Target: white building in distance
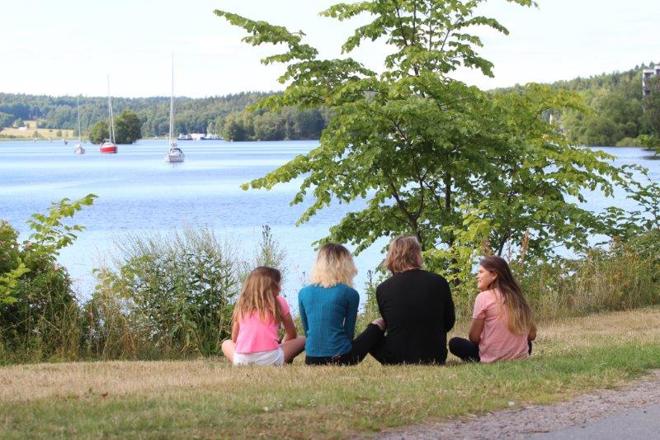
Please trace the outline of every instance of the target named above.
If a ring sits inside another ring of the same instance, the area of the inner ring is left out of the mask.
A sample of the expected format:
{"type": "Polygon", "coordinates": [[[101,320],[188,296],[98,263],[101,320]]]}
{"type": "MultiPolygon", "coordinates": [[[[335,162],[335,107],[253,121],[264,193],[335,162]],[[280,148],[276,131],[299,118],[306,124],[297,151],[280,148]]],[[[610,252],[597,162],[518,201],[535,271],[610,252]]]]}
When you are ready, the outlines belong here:
{"type": "Polygon", "coordinates": [[[660,64],[651,69],[644,69],[642,75],[642,91],[644,97],[650,95],[651,91],[650,84],[651,79],[655,76],[660,76],[660,64]]]}

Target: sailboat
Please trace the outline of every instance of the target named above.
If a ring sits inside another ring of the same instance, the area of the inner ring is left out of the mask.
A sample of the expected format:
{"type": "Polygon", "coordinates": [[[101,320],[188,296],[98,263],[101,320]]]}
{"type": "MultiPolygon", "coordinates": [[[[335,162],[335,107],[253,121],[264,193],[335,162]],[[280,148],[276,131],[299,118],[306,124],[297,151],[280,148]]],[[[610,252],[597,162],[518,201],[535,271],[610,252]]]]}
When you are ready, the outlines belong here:
{"type": "Polygon", "coordinates": [[[80,111],[79,96],[77,99],[77,112],[78,132],[79,136],[78,143],[74,149],[74,153],[80,155],[85,154],[85,149],[82,144],[81,129],[80,111]]]}
{"type": "Polygon", "coordinates": [[[170,111],[170,115],[169,134],[168,138],[169,148],[168,152],[165,157],[165,161],[171,163],[180,163],[184,161],[185,155],[181,149],[177,146],[176,139],[173,132],[174,130],[174,78],[173,59],[172,61],[172,71],[171,90],[170,111]]]}
{"type": "Polygon", "coordinates": [[[100,148],[100,153],[105,154],[117,154],[117,147],[114,141],[114,125],[112,108],[110,90],[109,76],[108,78],[108,104],[110,120],[109,127],[109,139],[102,144],[100,148]]]}

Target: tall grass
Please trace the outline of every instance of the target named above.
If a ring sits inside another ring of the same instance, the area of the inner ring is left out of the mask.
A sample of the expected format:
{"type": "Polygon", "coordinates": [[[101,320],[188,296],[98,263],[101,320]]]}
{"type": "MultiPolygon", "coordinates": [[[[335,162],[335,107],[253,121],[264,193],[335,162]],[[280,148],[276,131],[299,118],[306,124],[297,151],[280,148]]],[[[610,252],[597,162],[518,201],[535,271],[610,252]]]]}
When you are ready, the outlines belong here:
{"type": "Polygon", "coordinates": [[[575,260],[559,259],[525,267],[515,266],[524,291],[538,319],[545,320],[568,316],[580,316],[596,312],[627,309],[660,304],[660,230],[655,229],[628,242],[614,241],[608,249],[593,249],[583,258],[575,260]]]}
{"type": "MultiPolygon", "coordinates": [[[[285,270],[284,253],[267,228],[263,229],[261,242],[252,261],[241,260],[209,230],[190,230],[166,236],[134,237],[124,241],[114,264],[96,269],[97,285],[91,299],[83,304],[76,303],[72,295],[63,295],[70,287],[67,272],[47,270],[41,277],[34,271],[32,282],[22,286],[21,301],[4,310],[0,324],[0,363],[90,359],[175,359],[220,354],[219,343],[230,334],[230,320],[233,304],[239,290],[241,280],[255,265],[268,264],[285,270]],[[13,322],[9,310],[19,310],[20,322],[13,322]]],[[[575,260],[561,259],[536,263],[514,261],[512,265],[538,321],[545,321],[568,316],[578,316],[606,310],[621,310],[660,304],[660,232],[656,229],[627,242],[615,241],[607,250],[593,249],[583,258],[575,260]]],[[[365,290],[367,299],[356,328],[358,332],[379,315],[375,295],[376,287],[387,275],[377,272],[371,274],[365,290]]],[[[456,289],[454,296],[459,320],[465,321],[469,319],[476,289],[474,279],[467,279],[462,289],[456,289]]]]}

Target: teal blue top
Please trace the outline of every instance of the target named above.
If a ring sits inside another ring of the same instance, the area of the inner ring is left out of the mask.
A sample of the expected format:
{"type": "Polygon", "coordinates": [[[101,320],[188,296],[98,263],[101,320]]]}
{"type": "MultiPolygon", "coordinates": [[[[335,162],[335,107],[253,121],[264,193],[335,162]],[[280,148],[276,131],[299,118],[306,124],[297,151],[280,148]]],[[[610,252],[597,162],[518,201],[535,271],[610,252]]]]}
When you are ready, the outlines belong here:
{"type": "Polygon", "coordinates": [[[344,284],[338,284],[329,288],[325,288],[318,285],[309,285],[300,290],[298,297],[300,314],[306,337],[305,351],[307,356],[314,357],[330,357],[345,354],[351,350],[355,327],[359,300],[359,296],[356,290],[344,284]]]}

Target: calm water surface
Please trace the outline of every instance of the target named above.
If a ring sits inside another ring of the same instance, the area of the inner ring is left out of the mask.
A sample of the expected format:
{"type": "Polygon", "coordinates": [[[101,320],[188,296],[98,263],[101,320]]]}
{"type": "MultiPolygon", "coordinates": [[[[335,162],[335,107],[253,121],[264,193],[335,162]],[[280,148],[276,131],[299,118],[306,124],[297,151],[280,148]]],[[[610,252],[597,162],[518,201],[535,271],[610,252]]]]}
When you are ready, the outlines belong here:
{"type": "MultiPolygon", "coordinates": [[[[346,212],[359,208],[360,204],[334,206],[323,211],[306,224],[296,227],[295,222],[307,205],[289,207],[300,181],[278,186],[272,191],[244,191],[239,188],[240,184],[261,176],[298,155],[308,151],[318,145],[317,141],[227,143],[222,141],[184,142],[180,143],[186,154],[186,163],[173,165],[163,162],[167,146],[165,141],[141,141],[134,145],[120,146],[118,155],[100,155],[96,146],[87,145],[87,154],[80,156],[73,155],[73,143],[48,142],[2,141],[0,145],[0,218],[7,220],[25,236],[29,232],[25,222],[34,212],[45,212],[51,203],[65,197],[75,199],[92,192],[99,196],[94,205],[85,209],[75,217],[75,222],[87,227],[72,247],[63,250],[60,260],[69,270],[82,297],[88,296],[93,284],[92,269],[107,261],[114,251],[114,242],[129,234],[165,233],[181,228],[207,226],[215,231],[219,238],[227,241],[244,259],[253,254],[259,241],[262,224],[271,226],[274,236],[287,253],[285,291],[290,303],[295,297],[295,292],[302,285],[314,258],[312,242],[326,235],[329,227],[337,222],[346,212]]],[[[647,167],[656,181],[660,178],[660,162],[652,160],[644,150],[633,148],[608,148],[602,149],[617,157],[615,164],[636,163],[647,167]]],[[[381,241],[356,258],[360,273],[355,285],[360,291],[366,280],[366,272],[376,266],[381,259],[380,250],[385,243],[381,241]]],[[[589,197],[589,207],[597,210],[615,203],[619,206],[633,206],[619,196],[616,202],[596,194],[589,197]]]]}

